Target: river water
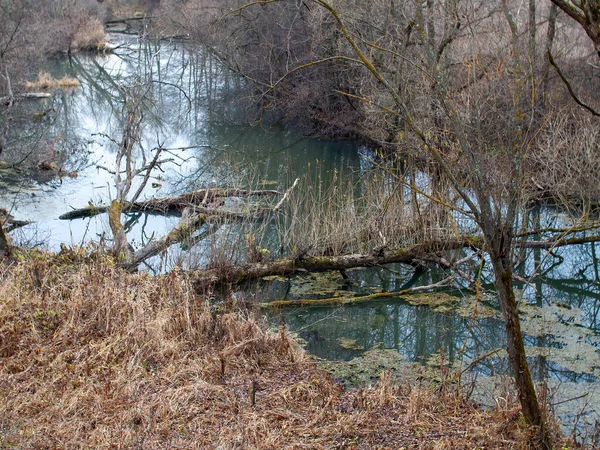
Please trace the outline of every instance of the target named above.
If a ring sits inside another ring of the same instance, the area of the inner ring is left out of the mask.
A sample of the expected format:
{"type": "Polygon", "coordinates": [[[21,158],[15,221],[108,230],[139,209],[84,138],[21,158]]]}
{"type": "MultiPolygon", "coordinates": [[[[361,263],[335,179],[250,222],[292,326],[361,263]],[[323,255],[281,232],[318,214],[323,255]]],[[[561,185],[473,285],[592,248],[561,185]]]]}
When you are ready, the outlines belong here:
{"type": "MultiPolygon", "coordinates": [[[[316,190],[334,178],[358,179],[368,166],[373,152],[358,143],[303,138],[297,129],[261,124],[254,126],[241,125],[250,113],[243,102],[230,102],[239,93],[240,81],[208,54],[188,51],[183,44],[114,36],[115,51],[102,55],[82,55],[49,63],[48,70],[56,79],[66,74],[78,78],[79,88],[55,90],[52,99],[28,101],[21,104],[11,138],[17,151],[6,153],[9,164],[29,155],[28,162],[11,171],[2,172],[0,180],[0,207],[9,209],[15,218],[34,222],[12,233],[17,242],[58,250],[62,244],[75,245],[111,239],[106,216],[62,222],[58,217],[74,208],[105,204],[115,197],[115,149],[124,129],[126,87],[144,86],[144,96],[149,99],[143,121],[139,152],[163,148],[161,169],[155,171],[141,198],[172,195],[207,186],[250,187],[285,191],[297,177],[309,175],[316,190]],[[60,174],[31,167],[50,160],[62,169],[60,174]]],[[[476,303],[472,294],[455,289],[446,291],[443,303],[428,295],[390,298],[362,304],[265,309],[275,326],[282,321],[301,339],[309,352],[328,361],[371,359],[369,367],[361,366],[356,382],[367,382],[382,369],[398,370],[415,364],[439,370],[451,365],[465,370],[465,378],[476,379],[480,399],[491,395],[500,375],[506,372],[502,321],[492,294],[477,299],[477,315],[472,314],[476,303]],[[496,348],[498,352],[470,365],[496,348]]],[[[541,260],[544,274],[534,284],[521,286],[523,325],[535,379],[548,384],[560,419],[583,435],[594,423],[600,403],[600,371],[598,311],[600,307],[600,281],[595,243],[555,250],[551,255],[528,249],[519,272],[526,277],[541,260]]],[[[409,286],[433,284],[448,275],[432,269],[419,274],[404,265],[348,271],[347,278],[337,273],[268,280],[241,290],[237,294],[260,301],[299,298],[318,298],[401,290],[409,286]]],[[[124,219],[132,246],[138,247],[166,233],[180,218],[159,215],[131,214],[124,219]]],[[[192,253],[179,246],[150,262],[154,271],[166,270],[174,264],[196,266],[206,264],[207,244],[200,243],[192,253]]],[[[563,221],[562,212],[546,209],[539,212],[546,224],[563,221]]],[[[238,234],[236,242],[245,243],[244,228],[229,226],[227,235],[238,234]]]]}

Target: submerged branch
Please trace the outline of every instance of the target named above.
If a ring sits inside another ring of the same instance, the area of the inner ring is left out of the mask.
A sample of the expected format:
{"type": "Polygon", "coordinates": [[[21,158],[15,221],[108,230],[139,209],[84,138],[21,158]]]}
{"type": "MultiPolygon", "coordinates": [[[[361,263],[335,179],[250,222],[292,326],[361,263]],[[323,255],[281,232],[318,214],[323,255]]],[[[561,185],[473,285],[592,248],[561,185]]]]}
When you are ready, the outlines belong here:
{"type": "Polygon", "coordinates": [[[372,294],[360,296],[342,296],[319,299],[307,299],[281,300],[258,304],[262,308],[274,308],[296,306],[307,306],[316,305],[320,306],[324,305],[335,304],[361,303],[402,296],[446,286],[456,277],[451,276],[437,283],[423,286],[419,286],[394,292],[380,292],[372,294]]]}
{"type": "Polygon", "coordinates": [[[0,105],[5,106],[10,106],[10,102],[13,100],[24,99],[42,99],[51,98],[52,94],[48,93],[38,92],[31,92],[29,93],[20,93],[12,95],[0,97],[0,105]]]}

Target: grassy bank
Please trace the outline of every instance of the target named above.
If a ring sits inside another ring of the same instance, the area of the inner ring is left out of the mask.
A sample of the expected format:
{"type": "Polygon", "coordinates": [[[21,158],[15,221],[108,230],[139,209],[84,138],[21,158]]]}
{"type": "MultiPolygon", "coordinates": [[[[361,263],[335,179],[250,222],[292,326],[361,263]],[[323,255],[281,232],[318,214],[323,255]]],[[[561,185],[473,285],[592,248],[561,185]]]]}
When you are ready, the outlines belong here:
{"type": "Polygon", "coordinates": [[[196,296],[184,274],[176,272],[155,279],[145,274],[128,274],[114,267],[110,260],[103,257],[93,259],[68,252],[58,256],[45,256],[0,266],[0,399],[0,448],[242,448],[253,449],[312,448],[381,449],[422,448],[527,448],[526,436],[517,407],[485,412],[449,392],[434,388],[418,389],[405,384],[394,387],[384,372],[377,386],[346,392],[308,358],[285,333],[272,334],[255,317],[223,304],[216,310],[196,296]]]}

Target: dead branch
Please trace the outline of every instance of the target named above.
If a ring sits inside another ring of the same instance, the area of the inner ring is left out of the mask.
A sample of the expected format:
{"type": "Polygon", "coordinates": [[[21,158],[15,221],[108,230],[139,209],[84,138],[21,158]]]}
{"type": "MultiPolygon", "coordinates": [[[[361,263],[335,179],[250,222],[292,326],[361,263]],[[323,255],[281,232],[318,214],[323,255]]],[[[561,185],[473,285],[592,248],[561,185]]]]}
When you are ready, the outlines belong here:
{"type": "Polygon", "coordinates": [[[580,237],[568,238],[559,237],[552,239],[537,241],[528,241],[516,243],[516,247],[527,248],[532,248],[547,249],[588,243],[599,242],[600,240],[600,235],[593,235],[591,236],[586,236],[580,237]]]}
{"type": "MultiPolygon", "coordinates": [[[[163,214],[180,215],[184,208],[195,206],[195,212],[210,215],[229,215],[238,216],[242,213],[233,213],[213,208],[206,208],[200,205],[209,204],[220,198],[238,197],[238,198],[282,195],[280,192],[272,190],[262,190],[218,189],[203,189],[184,194],[176,197],[157,198],[141,202],[124,202],[122,212],[147,212],[159,214],[163,214]]],[[[91,206],[74,210],[60,216],[59,220],[70,220],[80,218],[92,217],[96,215],[106,213],[110,207],[107,206],[91,206]]],[[[244,217],[249,216],[246,213],[244,217]]]]}
{"type": "Polygon", "coordinates": [[[587,110],[595,116],[600,116],[600,111],[598,111],[581,100],[575,92],[571,84],[567,78],[561,70],[558,65],[555,61],[549,49],[547,53],[549,63],[553,66],[561,79],[567,88],[570,95],[576,103],[587,110]]]}
{"type": "Polygon", "coordinates": [[[195,286],[200,289],[212,284],[235,283],[274,275],[285,276],[290,276],[300,271],[311,272],[337,271],[357,267],[369,267],[393,263],[399,263],[411,265],[419,265],[427,255],[432,255],[443,251],[463,248],[472,246],[472,242],[467,239],[458,239],[453,241],[432,241],[397,250],[383,251],[375,253],[355,254],[336,256],[310,256],[299,258],[288,258],[272,261],[233,266],[226,268],[218,268],[195,271],[191,273],[195,286]]]}
{"type": "Polygon", "coordinates": [[[292,190],[296,187],[299,182],[299,178],[296,178],[292,186],[286,190],[286,191],[281,199],[273,209],[274,212],[279,211],[281,208],[283,204],[288,197],[292,190]]]}
{"type": "Polygon", "coordinates": [[[203,214],[197,214],[190,218],[187,213],[184,213],[182,219],[168,234],[157,240],[151,242],[141,249],[133,253],[130,258],[121,264],[126,270],[133,271],[137,269],[138,265],[149,258],[154,256],[174,245],[192,237],[193,233],[206,223],[208,217],[203,214]]]}

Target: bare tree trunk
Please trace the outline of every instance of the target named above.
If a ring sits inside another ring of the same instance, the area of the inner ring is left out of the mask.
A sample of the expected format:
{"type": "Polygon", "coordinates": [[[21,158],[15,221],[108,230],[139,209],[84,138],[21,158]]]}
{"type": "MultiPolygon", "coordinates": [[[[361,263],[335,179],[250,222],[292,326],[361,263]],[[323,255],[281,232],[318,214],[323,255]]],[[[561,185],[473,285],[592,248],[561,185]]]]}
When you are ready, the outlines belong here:
{"type": "Polygon", "coordinates": [[[490,234],[486,233],[486,240],[490,250],[490,256],[495,276],[497,293],[504,318],[507,340],[507,349],[509,361],[512,368],[523,414],[527,422],[538,429],[539,441],[534,444],[536,448],[545,449],[552,448],[551,439],[547,430],[543,413],[538,401],[537,395],[526,358],[525,348],[521,329],[517,303],[513,286],[513,278],[511,256],[511,235],[504,229],[501,233],[490,234]]]}
{"type": "Polygon", "coordinates": [[[2,224],[0,224],[0,257],[5,256],[9,256],[10,254],[10,245],[8,239],[4,230],[2,227],[2,224]]]}
{"type": "MultiPolygon", "coordinates": [[[[551,54],[556,32],[556,22],[558,14],[558,8],[555,3],[551,3],[550,10],[548,20],[548,27],[547,32],[545,54],[547,55],[551,54]]],[[[546,68],[542,86],[542,103],[545,108],[547,104],[548,85],[549,79],[550,63],[548,59],[546,62],[546,68]]]]}
{"type": "Polygon", "coordinates": [[[529,36],[529,54],[532,66],[535,70],[536,56],[536,52],[537,48],[536,41],[537,28],[536,17],[536,0],[529,0],[529,22],[528,26],[529,36]]]}
{"type": "Polygon", "coordinates": [[[4,227],[12,218],[7,210],[0,208],[0,257],[6,256],[10,256],[11,250],[10,241],[6,234],[4,227]]]}
{"type": "Polygon", "coordinates": [[[127,237],[122,225],[121,220],[122,207],[121,202],[117,200],[113,200],[108,212],[109,218],[109,223],[113,236],[114,241],[113,244],[113,250],[118,258],[127,264],[132,258],[132,252],[127,241],[127,237]]]}
{"type": "Polygon", "coordinates": [[[3,150],[5,149],[9,131],[10,129],[10,124],[12,120],[12,108],[14,104],[14,96],[11,83],[10,77],[7,69],[5,67],[5,75],[7,86],[8,97],[7,108],[6,116],[4,120],[4,125],[2,133],[0,136],[0,159],[2,156],[3,150]]]}

